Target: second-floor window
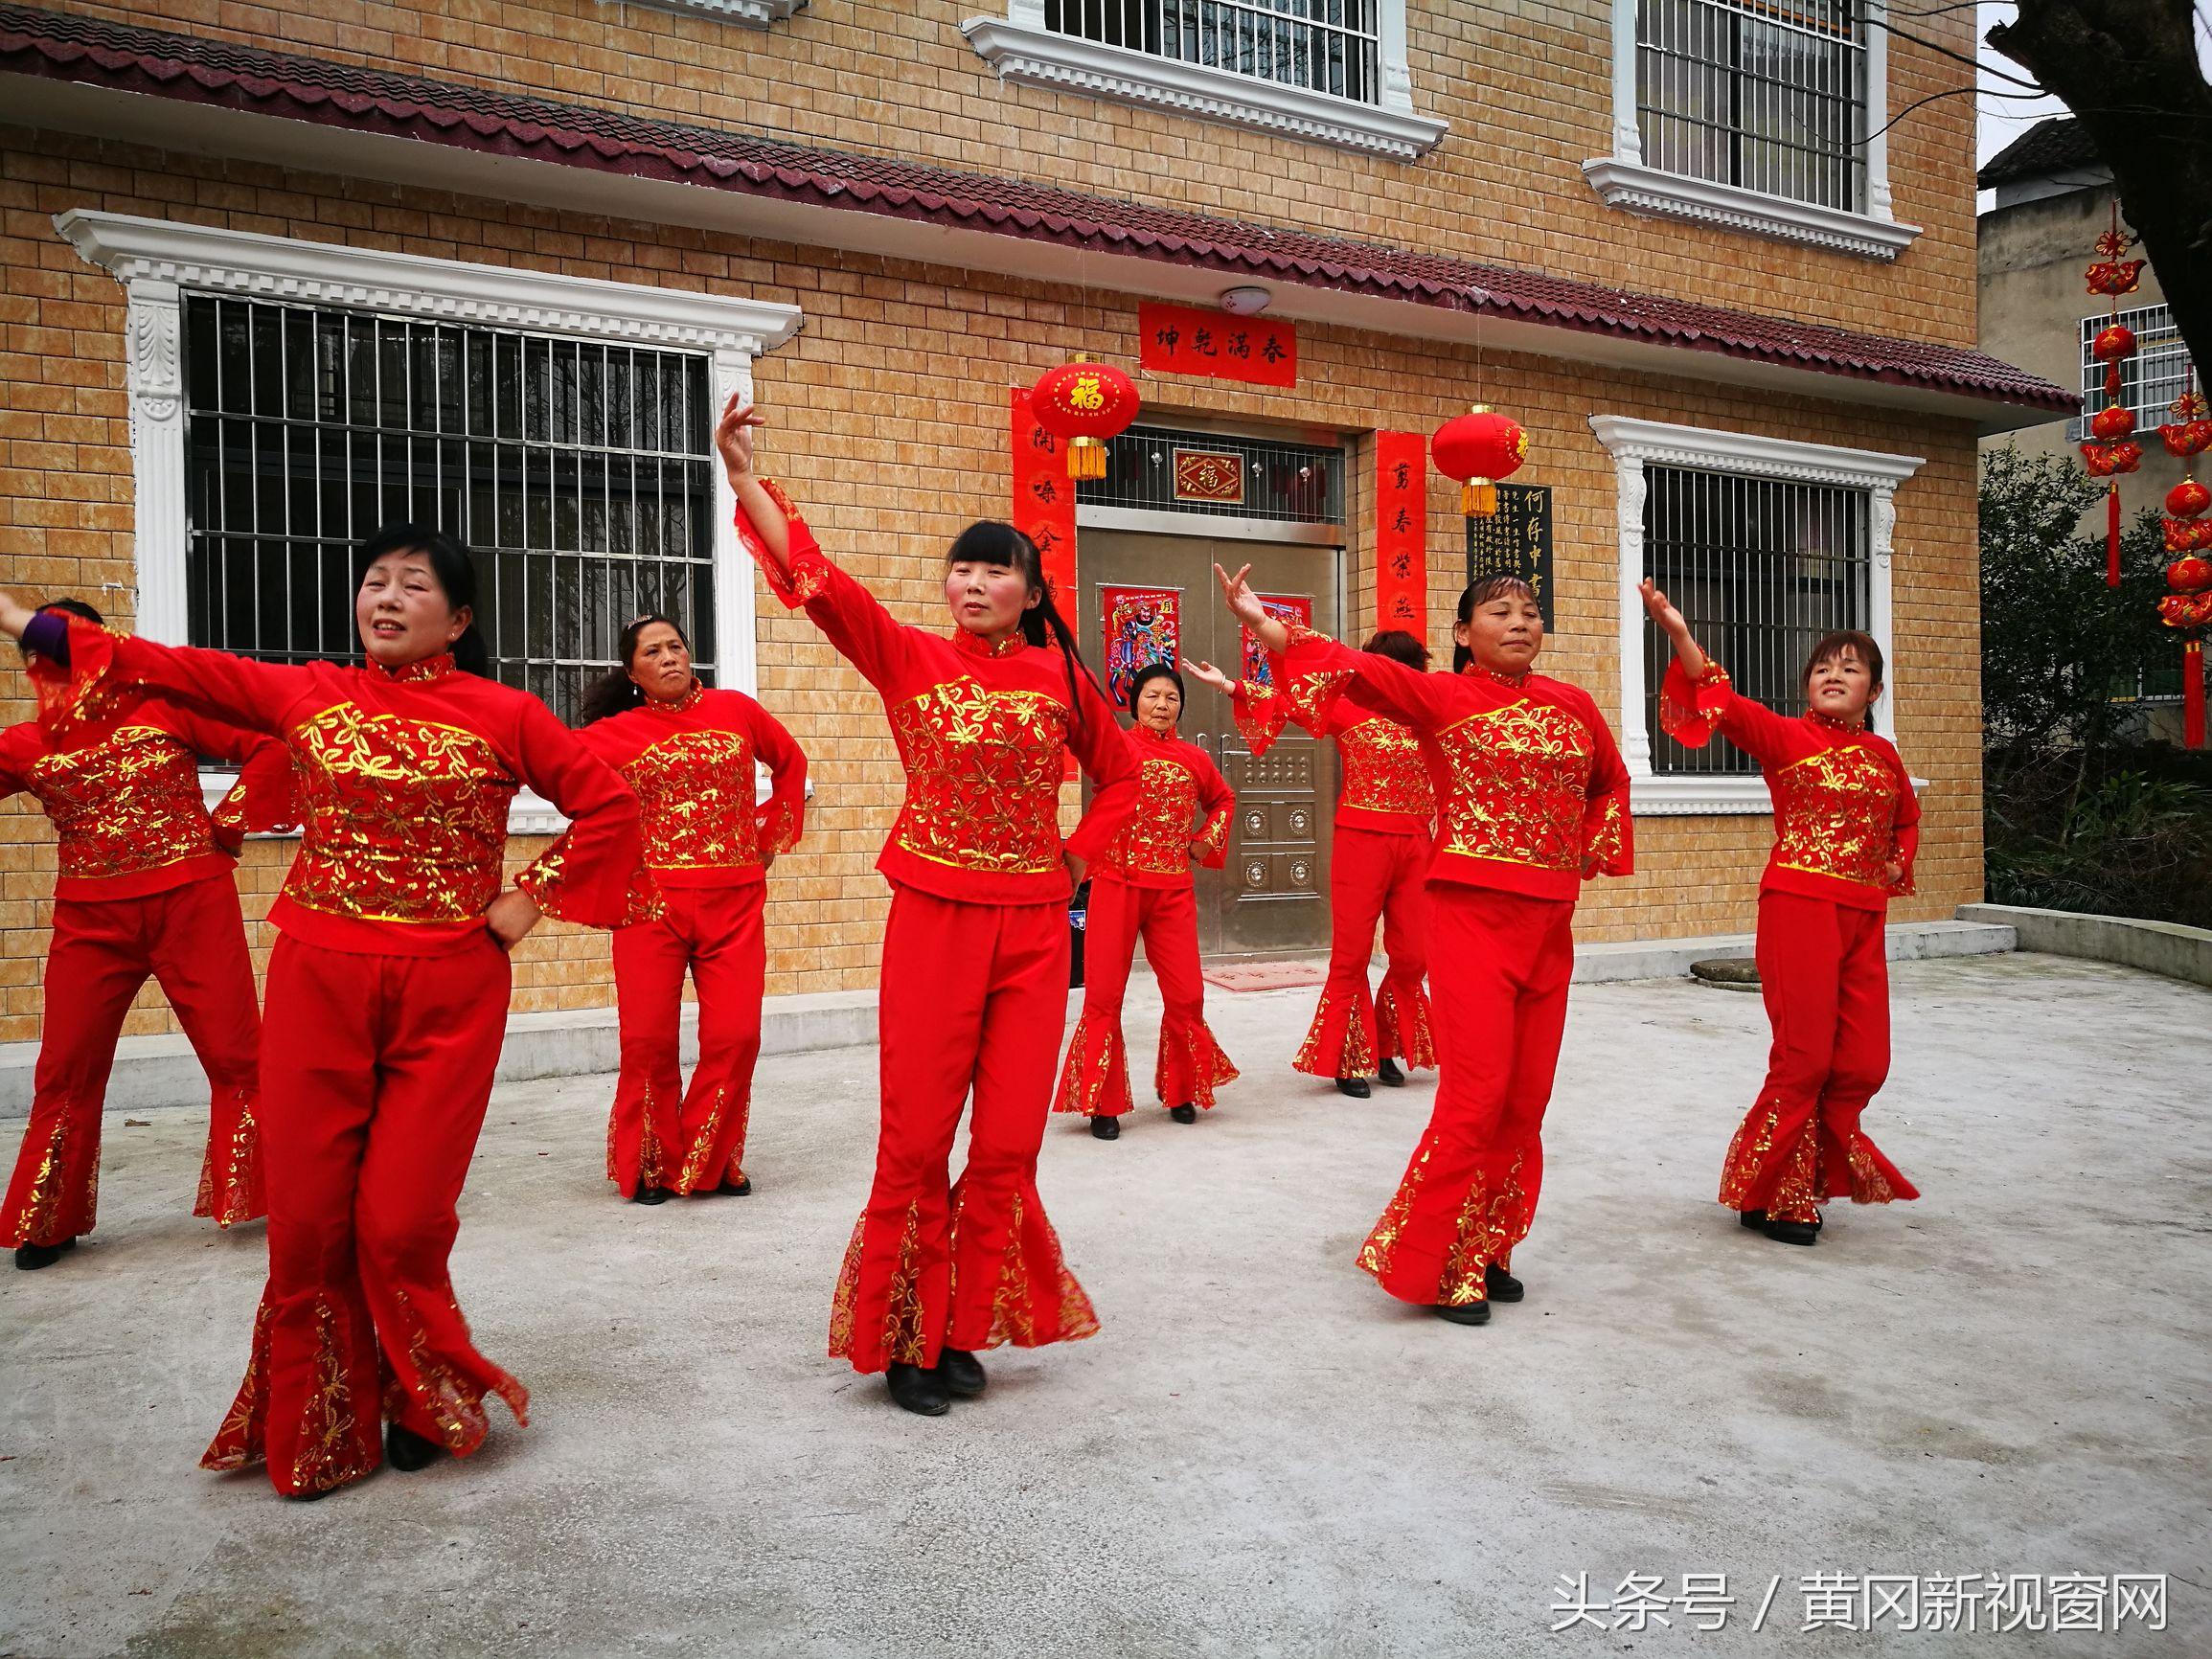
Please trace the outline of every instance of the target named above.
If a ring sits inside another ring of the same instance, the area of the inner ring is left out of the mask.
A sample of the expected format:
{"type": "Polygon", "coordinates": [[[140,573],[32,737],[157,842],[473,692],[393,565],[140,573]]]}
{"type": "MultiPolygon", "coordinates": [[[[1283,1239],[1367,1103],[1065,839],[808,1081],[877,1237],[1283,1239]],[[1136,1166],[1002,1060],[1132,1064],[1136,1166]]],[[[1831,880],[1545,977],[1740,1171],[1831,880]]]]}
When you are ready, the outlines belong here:
{"type": "Polygon", "coordinates": [[[1150,55],[1366,102],[1379,102],[1380,0],[1046,0],[1046,27],[1053,32],[1150,55]]]}
{"type": "Polygon", "coordinates": [[[1864,0],[1641,0],[1637,8],[1638,125],[1647,164],[1662,170],[1852,213],[1866,209],[1867,28],[1864,0]]]}
{"type": "MultiPolygon", "coordinates": [[[[2173,419],[2170,406],[2182,393],[2190,356],[2166,305],[2159,305],[2121,311],[2117,321],[2133,331],[2137,340],[2137,352],[2121,362],[2121,401],[2134,413],[2139,431],[2144,432],[2173,419]]],[[[2107,405],[2104,388],[2106,365],[2094,357],[2092,347],[2096,335],[2113,320],[2108,312],[2081,319],[2078,341],[2083,397],[2087,407],[2095,411],[2107,405]]],[[[2087,418],[2077,418],[2070,425],[2070,440],[2078,443],[2087,436],[2087,418]]]]}

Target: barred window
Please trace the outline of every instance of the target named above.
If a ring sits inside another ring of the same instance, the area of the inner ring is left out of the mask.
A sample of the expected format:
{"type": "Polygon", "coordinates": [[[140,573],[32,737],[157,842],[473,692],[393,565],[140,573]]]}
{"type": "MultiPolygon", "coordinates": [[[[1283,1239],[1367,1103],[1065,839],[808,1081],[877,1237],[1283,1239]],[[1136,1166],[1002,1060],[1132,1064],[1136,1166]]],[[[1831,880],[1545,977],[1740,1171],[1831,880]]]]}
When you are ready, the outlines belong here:
{"type": "MultiPolygon", "coordinates": [[[[2121,310],[2117,320],[2135,333],[2139,349],[2121,363],[2121,402],[2134,413],[2139,428],[2152,428],[2173,419],[2169,407],[2181,394],[2191,357],[2166,305],[2121,310]]],[[[2113,320],[2109,312],[2081,319],[2079,345],[2084,400],[2092,411],[2106,407],[2104,385],[2106,365],[2094,358],[2092,348],[2096,335],[2113,320]]],[[[2087,416],[2070,422],[2069,441],[2079,443],[2088,436],[2087,416]]]]}
{"type": "Polygon", "coordinates": [[[1372,103],[1380,102],[1380,47],[1379,0],[1045,0],[1046,27],[1053,32],[1162,57],[1372,103]]]}
{"type": "MultiPolygon", "coordinates": [[[[1654,465],[1646,467],[1645,568],[1679,608],[1699,645],[1728,670],[1737,690],[1788,716],[1802,708],[1801,670],[1814,642],[1831,630],[1867,626],[1869,572],[1868,492],[1859,489],[1800,484],[1654,465]]],[[[1655,774],[1756,773],[1751,758],[1722,740],[1695,751],[1663,735],[1657,721],[1658,693],[1673,649],[1663,634],[1647,619],[1644,647],[1646,716],[1655,774]]]]}
{"type": "Polygon", "coordinates": [[[1638,121],[1646,159],[1658,170],[1849,212],[1866,211],[1867,33],[1864,0],[1642,0],[1638,10],[1637,53],[1638,121]]]}
{"type": "Polygon", "coordinates": [[[645,609],[672,615],[691,637],[701,677],[712,680],[715,655],[708,362],[703,355],[606,346],[508,330],[446,325],[331,308],[188,294],[184,306],[189,641],[273,661],[356,660],[352,549],[382,524],[411,520],[451,532],[471,547],[478,581],[478,618],[499,680],[540,696],[570,720],[585,685],[611,665],[620,627],[645,609]]]}

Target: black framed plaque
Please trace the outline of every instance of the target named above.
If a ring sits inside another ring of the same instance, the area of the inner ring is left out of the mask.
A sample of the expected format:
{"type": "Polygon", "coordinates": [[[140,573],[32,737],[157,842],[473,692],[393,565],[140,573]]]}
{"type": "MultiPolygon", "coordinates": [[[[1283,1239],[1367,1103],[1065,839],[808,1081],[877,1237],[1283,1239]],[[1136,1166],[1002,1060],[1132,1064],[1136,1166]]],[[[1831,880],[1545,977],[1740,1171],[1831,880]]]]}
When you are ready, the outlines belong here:
{"type": "Polygon", "coordinates": [[[1553,628],[1553,563],[1551,489],[1547,487],[1500,484],[1497,488],[1498,511],[1490,516],[1467,518],[1467,571],[1470,584],[1492,575],[1512,574],[1529,582],[1537,597],[1547,633],[1553,628]]]}

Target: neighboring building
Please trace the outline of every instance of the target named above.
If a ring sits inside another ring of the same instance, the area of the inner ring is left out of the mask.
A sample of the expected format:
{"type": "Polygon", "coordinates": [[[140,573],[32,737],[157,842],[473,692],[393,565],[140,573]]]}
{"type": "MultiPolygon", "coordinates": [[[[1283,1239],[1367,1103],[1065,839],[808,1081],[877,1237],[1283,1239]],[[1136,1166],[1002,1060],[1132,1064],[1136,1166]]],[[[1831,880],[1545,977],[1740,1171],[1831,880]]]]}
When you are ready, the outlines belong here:
{"type": "MultiPolygon", "coordinates": [[[[1011,393],[1076,352],[1139,370],[1141,306],[1264,288],[1262,323],[1286,325],[1295,369],[1235,356],[1261,334],[1224,311],[1147,331],[1189,365],[1140,371],[1141,429],[1078,509],[1076,589],[1096,649],[1102,583],[1183,589],[1185,648],[1225,663],[1236,653],[1207,590],[1212,557],[1255,559],[1262,587],[1310,599],[1317,623],[1362,637],[1377,623],[1379,432],[1424,433],[1479,398],[1518,417],[1532,440],[1509,528],[1547,551],[1556,636],[1544,666],[1599,694],[1637,773],[1638,875],[1591,885],[1582,915],[1588,939],[1679,936],[1749,928],[1769,830],[1764,786],[1737,759],[1653,738],[1657,662],[1632,586],[1648,569],[1698,612],[1718,655],[1776,701],[1793,697],[1798,658],[1818,631],[1868,625],[1892,648],[1884,718],[1927,789],[1920,891],[1899,919],[1943,917],[1982,892],[1974,444],[2071,412],[2073,375],[2022,373],[1976,350],[1972,112],[1954,86],[1970,11],[1919,17],[1938,51],[1881,28],[1878,0],[330,0],[313,7],[108,0],[73,13],[0,3],[7,580],[34,593],[80,593],[155,636],[299,656],[350,649],[345,548],[380,518],[433,515],[469,537],[494,595],[487,620],[502,673],[565,707],[645,602],[667,602],[691,618],[704,661],[789,723],[814,761],[806,845],[777,868],[767,915],[775,992],[872,984],[886,892],[871,865],[895,805],[898,766],[877,701],[803,620],[757,600],[706,445],[706,414],[729,390],[754,387],[770,411],[769,466],[807,507],[831,549],[908,617],[934,622],[938,558],[974,516],[1007,516],[1020,432],[1011,393]]],[[[1256,765],[1201,699],[1189,721],[1246,794],[1229,872],[1207,889],[1211,947],[1223,952],[1318,947],[1325,941],[1326,756],[1293,741],[1256,765]]],[[[51,839],[20,805],[0,815],[0,1038],[34,1034],[51,839]]],[[[560,928],[517,952],[517,1009],[596,1006],[610,999],[604,938],[560,928]]],[[[1431,646],[1447,649],[1470,534],[1446,480],[1411,485],[1425,501],[1425,619],[1431,646]]],[[[242,880],[258,917],[281,875],[285,844],[250,846],[242,880]]],[[[542,832],[543,807],[517,807],[516,829],[542,832]]]]}

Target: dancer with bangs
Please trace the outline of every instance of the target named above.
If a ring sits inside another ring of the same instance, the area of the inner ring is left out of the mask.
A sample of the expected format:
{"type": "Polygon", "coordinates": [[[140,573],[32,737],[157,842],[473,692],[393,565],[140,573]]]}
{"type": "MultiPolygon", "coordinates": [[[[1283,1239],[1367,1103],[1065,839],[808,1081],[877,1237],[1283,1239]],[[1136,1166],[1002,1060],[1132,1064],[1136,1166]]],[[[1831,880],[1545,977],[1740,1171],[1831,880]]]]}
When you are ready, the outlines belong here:
{"type": "Polygon", "coordinates": [[[1036,1164],[1050,1105],[1068,982],[1068,856],[1091,857],[1111,842],[1135,806],[1137,764],[1045,583],[1036,545],[1008,524],[973,523],[948,548],[943,583],[951,637],[901,623],[825,554],[787,495],[753,470],[758,410],[731,398],[715,434],[738,505],[737,527],[777,600],[807,614],[883,700],[905,776],[905,797],[877,866],[893,886],[879,987],[880,1131],[874,1184],[844,1260],[833,1299],[829,1351],[864,1374],[881,1373],[901,1407],[933,1417],[987,1386],[977,1351],[1005,1342],[1027,1348],[1086,1336],[1098,1328],[1089,1301],[1067,1267],[1036,1189],[1036,1164]],[[1091,809],[1065,849],[1058,826],[1064,760],[1071,752],[1098,786],[1091,809]],[[951,1147],[970,1096],[969,1161],[957,1183],[947,1179],[951,1147]]]}

